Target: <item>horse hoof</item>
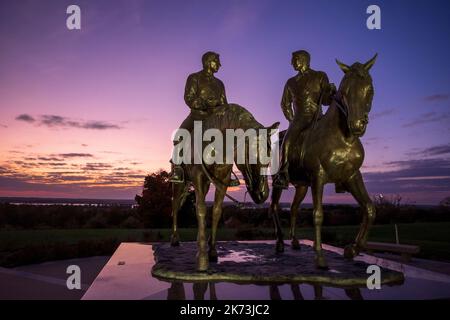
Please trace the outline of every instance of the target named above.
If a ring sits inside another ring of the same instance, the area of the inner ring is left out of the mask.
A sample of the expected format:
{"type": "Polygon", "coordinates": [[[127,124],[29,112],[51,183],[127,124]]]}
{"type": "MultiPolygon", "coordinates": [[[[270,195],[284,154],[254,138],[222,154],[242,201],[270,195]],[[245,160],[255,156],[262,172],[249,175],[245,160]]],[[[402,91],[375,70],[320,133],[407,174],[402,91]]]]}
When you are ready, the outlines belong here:
{"type": "Polygon", "coordinates": [[[319,269],[327,270],[328,269],[328,265],[324,256],[322,255],[318,256],[317,255],[315,259],[316,267],[319,269]]]}
{"type": "Polygon", "coordinates": [[[218,262],[218,255],[216,250],[211,250],[208,255],[209,257],[209,262],[218,262]]]}
{"type": "Polygon", "coordinates": [[[283,253],[284,251],[284,242],[282,241],[277,241],[276,246],[276,252],[279,253],[283,253]]]}
{"type": "Polygon", "coordinates": [[[180,240],[179,242],[178,236],[174,236],[172,235],[171,239],[171,243],[170,243],[172,247],[176,247],[180,245],[180,240]]]}
{"type": "Polygon", "coordinates": [[[301,249],[299,241],[297,239],[293,239],[291,243],[292,249],[295,250],[299,250],[301,249]]]}
{"type": "Polygon", "coordinates": [[[209,266],[208,255],[199,255],[197,259],[197,271],[202,272],[207,271],[209,266]]]}
{"type": "Polygon", "coordinates": [[[358,255],[359,249],[358,251],[355,245],[347,245],[344,249],[344,258],[352,260],[354,257],[358,255]]]}

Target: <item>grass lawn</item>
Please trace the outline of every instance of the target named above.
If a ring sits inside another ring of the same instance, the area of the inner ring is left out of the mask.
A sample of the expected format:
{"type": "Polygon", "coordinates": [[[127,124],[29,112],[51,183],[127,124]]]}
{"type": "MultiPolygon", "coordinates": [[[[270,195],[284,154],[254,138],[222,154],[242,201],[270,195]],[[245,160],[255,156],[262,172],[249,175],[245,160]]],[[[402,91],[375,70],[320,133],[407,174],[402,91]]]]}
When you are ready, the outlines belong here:
{"type": "MultiPolygon", "coordinates": [[[[61,230],[0,230],[0,264],[9,266],[48,260],[52,260],[102,254],[112,254],[118,243],[126,241],[168,241],[170,237],[170,229],[69,229],[61,230]],[[22,252],[19,256],[16,252],[22,252]]],[[[437,223],[422,223],[398,224],[400,242],[404,244],[414,244],[421,246],[421,252],[418,256],[423,258],[450,261],[450,222],[441,222],[437,223]]],[[[323,228],[323,242],[341,246],[352,240],[358,231],[358,226],[331,226],[323,228]]],[[[255,239],[273,239],[273,229],[264,229],[254,233],[238,232],[234,229],[219,228],[218,233],[218,240],[255,239]]],[[[394,225],[374,225],[368,240],[386,242],[395,242],[394,225]]],[[[180,237],[182,241],[192,241],[196,239],[196,229],[180,229],[180,237]]],[[[313,228],[297,228],[298,238],[312,239],[313,228]]],[[[284,236],[288,235],[287,229],[284,236]]]]}

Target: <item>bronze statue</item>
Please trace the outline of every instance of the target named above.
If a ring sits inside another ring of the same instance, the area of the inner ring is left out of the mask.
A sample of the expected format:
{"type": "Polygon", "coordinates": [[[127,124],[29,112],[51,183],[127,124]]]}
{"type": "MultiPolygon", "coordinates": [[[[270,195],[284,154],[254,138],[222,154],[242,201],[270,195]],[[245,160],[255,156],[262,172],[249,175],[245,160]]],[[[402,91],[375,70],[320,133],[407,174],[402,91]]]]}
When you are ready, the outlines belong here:
{"type": "MultiPolygon", "coordinates": [[[[376,54],[372,59],[363,64],[357,62],[350,66],[337,61],[339,66],[345,74],[340,84],[339,89],[325,115],[313,126],[308,128],[305,137],[304,148],[301,143],[293,143],[288,155],[289,169],[289,180],[296,188],[294,199],[291,206],[291,224],[290,233],[293,249],[301,249],[295,234],[295,225],[299,207],[305,196],[309,186],[311,186],[314,209],[313,213],[315,230],[314,243],[314,248],[316,252],[316,266],[320,268],[327,268],[327,263],[322,253],[321,236],[321,227],[323,220],[322,200],[324,185],[328,183],[334,183],[342,190],[349,191],[361,207],[363,212],[363,220],[354,244],[345,247],[344,256],[350,259],[356,256],[366,245],[368,233],[376,214],[375,208],[366,190],[360,170],[364,159],[364,149],[359,138],[364,135],[368,122],[368,115],[371,109],[374,92],[372,81],[369,71],[376,61],[376,54]]],[[[282,191],[282,187],[275,186],[272,191],[270,211],[273,215],[277,236],[277,251],[281,253],[284,249],[283,236],[277,212],[282,191]]]]}
{"type": "MultiPolygon", "coordinates": [[[[203,54],[202,59],[203,69],[188,76],[185,88],[184,98],[185,102],[191,110],[189,115],[182,123],[180,127],[182,129],[192,130],[194,125],[194,121],[200,121],[210,116],[215,107],[227,104],[224,83],[213,75],[219,71],[221,66],[220,57],[217,53],[210,51],[203,54]]],[[[174,183],[184,183],[184,172],[181,165],[173,165],[171,176],[169,180],[174,183]]],[[[232,180],[229,184],[233,185],[240,184],[232,180]]]]}
{"type": "Polygon", "coordinates": [[[285,85],[281,102],[281,107],[284,114],[289,123],[289,127],[284,137],[282,147],[279,173],[274,179],[273,185],[282,188],[287,188],[289,179],[288,174],[288,157],[290,146],[294,143],[300,143],[304,140],[302,134],[304,130],[310,126],[321,117],[322,113],[321,105],[329,105],[331,102],[331,98],[335,93],[336,89],[334,84],[330,84],[326,73],[320,71],[316,71],[310,68],[310,54],[306,51],[300,50],[292,53],[292,58],[291,62],[294,70],[299,71],[297,75],[289,79],[285,85]]]}
{"type": "MultiPolygon", "coordinates": [[[[177,214],[184,202],[191,182],[194,188],[196,197],[196,210],[198,225],[198,234],[197,239],[198,243],[197,268],[200,272],[208,269],[208,261],[217,261],[216,240],[217,228],[222,212],[222,206],[231,178],[233,163],[222,162],[224,163],[196,164],[194,160],[188,164],[183,164],[185,178],[183,182],[172,184],[172,207],[173,223],[171,245],[176,247],[179,243],[179,237],[177,227],[177,214]],[[205,198],[211,184],[216,187],[212,215],[212,228],[209,243],[209,252],[207,251],[206,230],[206,207],[205,198]]],[[[263,126],[244,108],[236,104],[227,104],[214,107],[210,116],[202,119],[202,126],[205,131],[213,128],[223,132],[229,129],[267,129],[268,135],[279,126],[278,122],[267,128],[263,126]]],[[[254,164],[249,161],[250,151],[255,147],[250,144],[258,142],[246,139],[244,141],[245,155],[244,162],[236,161],[238,153],[234,152],[233,159],[243,176],[249,193],[254,202],[263,203],[269,196],[268,176],[261,174],[261,170],[266,168],[270,163],[264,164],[259,158],[254,164]]],[[[234,138],[231,142],[225,139],[222,143],[224,150],[234,150],[239,146],[234,138]]],[[[270,141],[270,137],[266,137],[266,141],[270,141]]],[[[270,142],[267,148],[270,152],[270,142]]],[[[226,133],[221,136],[226,137],[226,133]]]]}

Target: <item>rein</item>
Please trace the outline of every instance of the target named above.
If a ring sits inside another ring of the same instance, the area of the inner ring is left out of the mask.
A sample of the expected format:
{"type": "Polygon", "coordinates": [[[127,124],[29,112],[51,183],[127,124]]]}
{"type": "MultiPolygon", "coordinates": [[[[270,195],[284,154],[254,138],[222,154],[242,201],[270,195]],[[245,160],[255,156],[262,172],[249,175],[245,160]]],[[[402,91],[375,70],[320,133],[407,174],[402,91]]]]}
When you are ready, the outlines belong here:
{"type": "Polygon", "coordinates": [[[348,119],[348,109],[347,105],[342,103],[341,99],[341,95],[339,92],[339,94],[334,96],[333,99],[338,109],[342,112],[344,116],[348,119]]]}
{"type": "MultiPolygon", "coordinates": [[[[202,162],[201,166],[204,173],[210,182],[214,185],[216,189],[218,189],[222,188],[226,190],[229,187],[223,183],[222,182],[211,175],[206,167],[203,162],[202,162]],[[218,186],[219,184],[220,188],[218,186]]],[[[237,204],[238,207],[241,208],[245,205],[244,204],[227,193],[225,193],[225,196],[232,201],[237,204]]],[[[233,175],[237,178],[236,174],[232,171],[233,175]]]]}

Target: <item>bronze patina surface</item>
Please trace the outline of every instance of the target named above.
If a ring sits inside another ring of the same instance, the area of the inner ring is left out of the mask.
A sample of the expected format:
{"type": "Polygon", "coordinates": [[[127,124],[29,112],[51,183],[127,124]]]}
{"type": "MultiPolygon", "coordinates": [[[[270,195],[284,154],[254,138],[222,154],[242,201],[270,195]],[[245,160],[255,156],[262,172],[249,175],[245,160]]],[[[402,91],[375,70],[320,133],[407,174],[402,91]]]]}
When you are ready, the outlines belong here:
{"type": "MultiPolygon", "coordinates": [[[[185,103],[190,109],[190,113],[178,128],[190,131],[194,128],[194,121],[201,121],[211,115],[216,107],[227,105],[227,101],[224,83],[213,75],[219,71],[221,65],[220,56],[217,52],[209,51],[202,55],[202,70],[189,75],[186,81],[184,96],[185,103]]],[[[183,183],[185,178],[182,165],[173,165],[171,174],[170,181],[176,183],[183,183]]],[[[174,141],[174,145],[178,142],[174,141]]]]}
{"type": "MultiPolygon", "coordinates": [[[[174,182],[172,188],[172,214],[173,218],[171,246],[179,246],[179,238],[177,224],[177,215],[185,200],[190,186],[192,185],[195,191],[196,201],[196,212],[198,224],[198,235],[197,270],[202,271],[208,270],[209,261],[216,261],[217,255],[215,247],[217,227],[222,215],[222,206],[227,190],[231,183],[231,175],[233,164],[228,164],[224,161],[220,164],[195,164],[194,153],[189,164],[175,165],[170,181],[174,182]],[[211,235],[207,245],[206,226],[206,204],[205,199],[212,183],[216,187],[214,199],[211,235]]],[[[206,52],[202,58],[203,70],[190,75],[187,80],[184,97],[186,103],[192,111],[179,128],[192,132],[194,128],[194,121],[201,121],[203,131],[210,129],[216,129],[222,132],[224,138],[226,129],[268,129],[269,134],[274,129],[278,128],[279,121],[269,127],[265,127],[257,121],[249,111],[237,104],[228,103],[223,82],[213,75],[219,71],[221,65],[219,55],[214,52],[206,52]]],[[[251,163],[247,150],[244,163],[235,163],[242,174],[245,181],[247,190],[255,203],[263,203],[269,195],[268,177],[260,174],[262,168],[268,166],[257,159],[256,163],[251,163]]],[[[227,145],[226,139],[222,144],[225,150],[235,150],[238,142],[227,143],[234,145],[227,145]]],[[[246,142],[244,148],[250,151],[250,143],[246,142]]],[[[266,140],[270,142],[270,137],[266,140]]]]}
{"type": "MultiPolygon", "coordinates": [[[[344,253],[345,257],[351,259],[357,255],[366,245],[369,230],[375,218],[375,207],[366,189],[360,170],[364,160],[364,149],[359,138],[364,135],[367,127],[374,94],[374,90],[371,76],[369,72],[376,59],[376,55],[365,63],[357,62],[350,66],[337,61],[338,65],[344,73],[339,89],[325,115],[307,128],[303,134],[303,139],[295,140],[287,153],[289,176],[289,181],[295,186],[296,191],[291,208],[291,226],[290,233],[293,248],[300,249],[295,233],[296,218],[301,203],[305,197],[309,186],[311,189],[314,209],[313,213],[315,230],[314,243],[316,254],[316,265],[320,268],[327,268],[327,262],[322,250],[321,230],[323,219],[322,199],[325,184],[334,183],[338,190],[350,192],[362,209],[363,220],[358,234],[354,243],[346,247],[344,253]]],[[[283,235],[278,215],[279,201],[284,187],[274,184],[271,199],[270,211],[274,219],[277,235],[277,251],[281,253],[284,249],[283,235]]]]}
{"type": "Polygon", "coordinates": [[[283,188],[288,188],[288,168],[289,164],[288,157],[291,145],[296,144],[301,144],[303,140],[303,132],[322,116],[322,105],[330,105],[332,98],[336,91],[334,84],[330,84],[326,72],[313,70],[310,66],[310,54],[304,50],[300,50],[292,53],[292,58],[291,63],[294,69],[298,74],[287,81],[284,88],[281,102],[281,106],[284,116],[289,122],[289,127],[284,136],[281,152],[281,157],[279,173],[274,180],[274,185],[283,188]]]}
{"type": "MultiPolygon", "coordinates": [[[[184,242],[178,247],[171,247],[166,243],[153,244],[154,254],[156,262],[152,270],[152,275],[163,280],[178,281],[219,281],[260,284],[289,283],[308,283],[328,285],[340,287],[366,287],[368,274],[366,272],[368,264],[363,262],[345,260],[342,256],[330,251],[324,251],[323,255],[327,258],[329,265],[329,270],[318,269],[310,262],[314,259],[315,253],[314,248],[301,244],[301,251],[293,250],[288,250],[283,254],[274,253],[273,244],[269,243],[243,243],[235,242],[219,242],[217,246],[218,262],[211,264],[208,272],[198,272],[195,256],[197,249],[196,242],[184,242]]],[[[381,268],[381,284],[401,284],[405,278],[402,273],[381,268]]]]}
{"type": "MultiPolygon", "coordinates": [[[[172,211],[173,221],[171,243],[175,247],[179,245],[179,239],[177,223],[178,213],[186,198],[191,182],[194,189],[196,198],[196,212],[198,224],[198,243],[197,266],[199,271],[207,271],[209,261],[217,261],[216,242],[217,229],[222,213],[222,206],[230,181],[233,164],[222,163],[204,164],[194,164],[193,158],[190,164],[183,164],[186,179],[181,183],[172,183],[172,211]],[[211,185],[215,185],[214,203],[212,213],[211,235],[208,243],[206,231],[206,196],[211,185]]],[[[203,130],[213,128],[224,132],[228,129],[267,129],[268,134],[280,124],[278,122],[267,128],[261,124],[243,107],[236,104],[228,104],[220,106],[216,106],[211,116],[202,120],[203,130]]],[[[258,156],[256,163],[250,163],[248,152],[251,142],[245,141],[246,156],[243,163],[235,163],[245,181],[247,191],[254,202],[261,203],[267,199],[269,195],[268,175],[261,175],[261,169],[268,165],[261,162],[258,156]]],[[[226,140],[225,132],[223,144],[225,151],[229,147],[234,150],[239,142],[226,140]]],[[[269,136],[266,141],[271,141],[269,136]]],[[[236,151],[233,157],[237,157],[236,151]]]]}

